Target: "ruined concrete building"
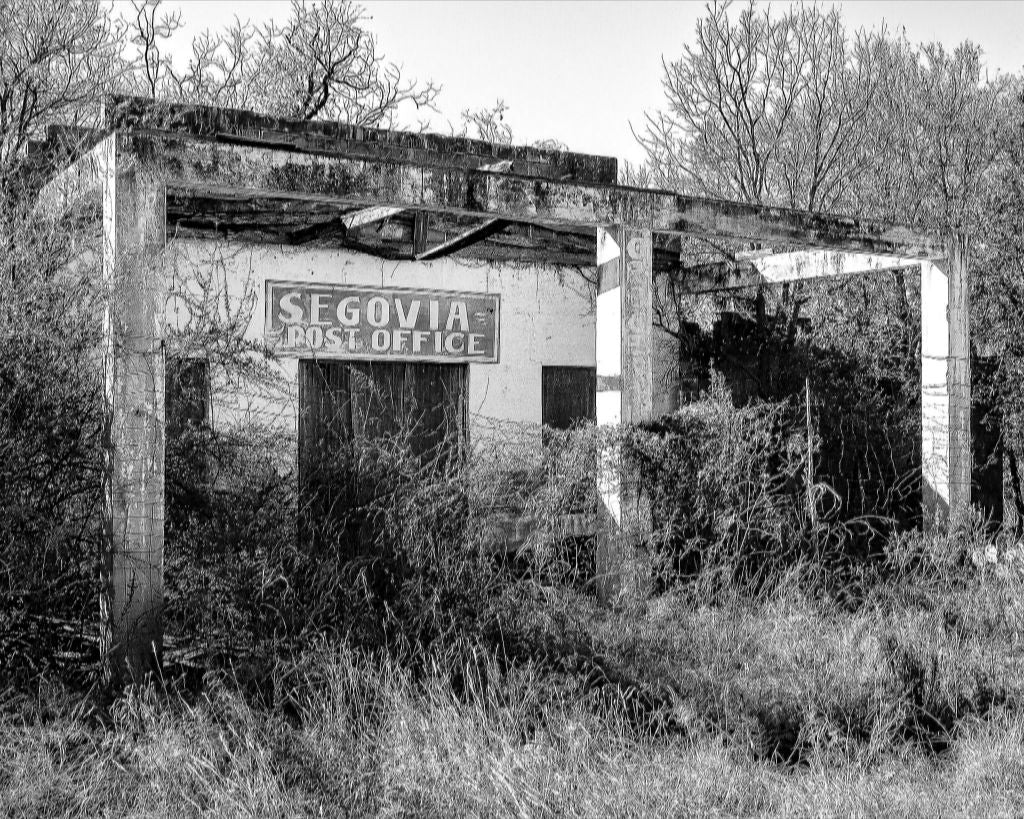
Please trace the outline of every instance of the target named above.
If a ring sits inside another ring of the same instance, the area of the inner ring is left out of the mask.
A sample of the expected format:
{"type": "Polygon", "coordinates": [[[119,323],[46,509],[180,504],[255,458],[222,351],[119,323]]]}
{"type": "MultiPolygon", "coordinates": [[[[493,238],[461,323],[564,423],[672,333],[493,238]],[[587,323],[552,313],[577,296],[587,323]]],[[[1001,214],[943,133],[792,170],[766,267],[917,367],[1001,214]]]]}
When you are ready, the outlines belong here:
{"type": "MultiPolygon", "coordinates": [[[[241,111],[116,98],[106,102],[104,131],[43,190],[40,207],[79,210],[92,227],[110,295],[107,320],[108,532],[105,618],[115,673],[141,673],[159,652],[164,510],[165,380],[201,382],[206,376],[196,332],[232,326],[255,350],[266,343],[278,378],[276,389],[249,394],[212,382],[212,417],[257,412],[296,435],[299,473],[324,435],[390,429],[415,416],[423,446],[484,436],[494,421],[561,427],[580,419],[641,421],[674,404],[653,348],[652,283],[656,271],[686,272],[694,290],[900,268],[920,276],[922,297],[922,471],[932,506],[955,512],[970,501],[970,399],[964,244],[956,237],[928,237],[903,227],[619,186],[615,159],[470,140],[267,117],[241,111]],[[708,265],[698,271],[682,271],[681,235],[703,235],[801,249],[760,258],[746,267],[708,265]],[[606,392],[598,413],[598,373],[606,392]]],[[[623,526],[635,513],[625,496],[615,514],[623,526]]]]}

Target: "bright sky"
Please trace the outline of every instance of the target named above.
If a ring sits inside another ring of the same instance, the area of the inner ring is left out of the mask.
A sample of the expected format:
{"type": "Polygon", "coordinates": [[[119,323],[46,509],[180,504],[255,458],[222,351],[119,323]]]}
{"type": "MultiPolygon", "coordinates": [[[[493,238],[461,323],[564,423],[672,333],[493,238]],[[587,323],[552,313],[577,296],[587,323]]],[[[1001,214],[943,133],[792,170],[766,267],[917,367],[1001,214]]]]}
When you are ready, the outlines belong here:
{"type": "MultiPolygon", "coordinates": [[[[534,0],[440,0],[413,2],[402,0],[364,0],[363,4],[382,51],[411,77],[431,78],[443,86],[438,113],[430,119],[431,130],[449,132],[448,122],[458,125],[460,110],[492,105],[500,97],[510,107],[506,116],[518,143],[556,137],[576,151],[609,155],[636,162],[643,158],[629,127],[641,128],[645,111],[656,109],[662,101],[661,58],[675,59],[693,36],[694,25],[704,6],[702,2],[656,2],[637,0],[538,2],[534,0]]],[[[965,38],[983,46],[990,71],[1014,72],[1023,68],[1019,34],[1024,30],[1024,2],[884,2],[849,0],[840,4],[849,29],[878,27],[884,20],[892,31],[904,29],[911,42],[938,40],[951,48],[965,38]]],[[[181,8],[187,36],[228,23],[236,15],[254,22],[288,17],[287,0],[167,0],[166,9],[181,8]]]]}

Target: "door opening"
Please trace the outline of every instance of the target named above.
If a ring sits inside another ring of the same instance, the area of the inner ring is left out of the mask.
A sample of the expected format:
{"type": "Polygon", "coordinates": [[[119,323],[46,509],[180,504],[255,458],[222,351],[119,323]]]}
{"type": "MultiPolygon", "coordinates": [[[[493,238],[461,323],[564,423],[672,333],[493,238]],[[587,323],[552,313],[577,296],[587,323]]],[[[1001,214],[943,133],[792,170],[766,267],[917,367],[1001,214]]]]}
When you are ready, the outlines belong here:
{"type": "Polygon", "coordinates": [[[374,498],[373,467],[392,446],[416,459],[423,470],[443,470],[465,455],[467,440],[467,365],[408,362],[354,362],[323,360],[299,360],[298,470],[299,484],[299,542],[321,548],[335,539],[357,551],[373,537],[361,512],[374,498]]]}

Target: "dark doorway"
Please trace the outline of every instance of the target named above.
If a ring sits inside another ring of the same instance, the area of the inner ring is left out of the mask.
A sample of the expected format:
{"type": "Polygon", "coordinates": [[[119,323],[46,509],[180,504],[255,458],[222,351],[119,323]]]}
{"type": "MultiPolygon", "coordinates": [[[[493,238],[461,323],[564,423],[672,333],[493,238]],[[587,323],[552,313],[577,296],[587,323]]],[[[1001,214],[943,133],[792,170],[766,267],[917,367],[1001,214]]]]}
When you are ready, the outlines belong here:
{"type": "Polygon", "coordinates": [[[299,361],[298,471],[299,477],[299,534],[303,543],[318,548],[339,537],[353,548],[370,537],[359,512],[371,499],[374,489],[360,465],[365,445],[405,447],[424,469],[442,469],[464,455],[467,436],[467,369],[465,365],[404,362],[358,362],[303,360],[299,361]]]}

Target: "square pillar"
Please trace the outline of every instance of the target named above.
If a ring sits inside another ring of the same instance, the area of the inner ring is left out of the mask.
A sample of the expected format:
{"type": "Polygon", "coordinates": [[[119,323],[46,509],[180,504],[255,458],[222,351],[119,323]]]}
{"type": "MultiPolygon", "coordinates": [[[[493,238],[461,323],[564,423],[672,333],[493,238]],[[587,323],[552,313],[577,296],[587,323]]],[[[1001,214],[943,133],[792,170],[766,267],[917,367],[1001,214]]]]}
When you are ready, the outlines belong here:
{"type": "Polygon", "coordinates": [[[159,668],[162,644],[164,512],[164,320],[166,285],[159,258],[166,242],[165,190],[156,177],[129,153],[115,132],[102,143],[103,279],[107,297],[104,319],[104,543],[101,564],[101,649],[106,681],[114,686],[141,681],[159,668]]]}
{"type": "Polygon", "coordinates": [[[948,298],[948,281],[945,272],[932,262],[921,262],[921,452],[923,523],[926,532],[944,524],[948,518],[950,499],[949,474],[949,395],[947,387],[947,369],[949,338],[947,314],[948,298]]]}
{"type": "Polygon", "coordinates": [[[653,288],[652,235],[650,231],[620,229],[622,253],[619,258],[621,309],[621,422],[636,423],[653,419],[653,288]]]}
{"type": "MultiPolygon", "coordinates": [[[[651,231],[620,227],[598,230],[598,264],[599,286],[597,321],[599,375],[610,381],[619,381],[618,418],[599,415],[599,423],[636,423],[652,419],[653,408],[653,300],[652,236],[651,231]],[[618,347],[617,363],[613,350],[618,347]]],[[[616,453],[606,453],[601,468],[602,523],[598,546],[597,565],[599,598],[608,603],[640,597],[647,584],[638,549],[649,535],[651,527],[650,509],[640,496],[635,476],[624,473],[616,453]]]]}
{"type": "Polygon", "coordinates": [[[922,312],[921,317],[922,467],[925,529],[963,521],[970,510],[973,455],[971,436],[971,377],[968,262],[966,242],[961,236],[947,241],[948,258],[942,266],[929,262],[921,263],[922,312]]]}
{"type": "Polygon", "coordinates": [[[947,239],[948,317],[948,360],[946,377],[949,407],[949,520],[954,526],[964,521],[971,507],[973,454],[971,434],[972,401],[971,390],[971,363],[968,254],[966,237],[957,236],[947,239]]]}

